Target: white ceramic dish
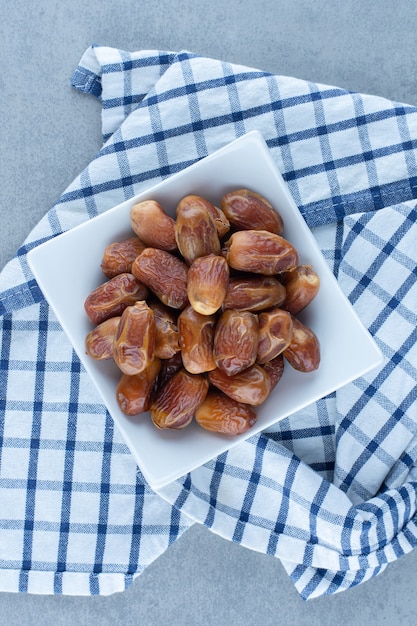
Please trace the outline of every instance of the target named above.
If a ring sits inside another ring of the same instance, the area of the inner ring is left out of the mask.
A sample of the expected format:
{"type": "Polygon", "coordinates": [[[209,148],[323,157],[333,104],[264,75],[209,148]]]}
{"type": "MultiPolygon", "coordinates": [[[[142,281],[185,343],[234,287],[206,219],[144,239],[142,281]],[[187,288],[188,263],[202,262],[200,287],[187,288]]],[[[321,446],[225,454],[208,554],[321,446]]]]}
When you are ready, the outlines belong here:
{"type": "Polygon", "coordinates": [[[382,356],[374,341],[358,319],[352,307],[341,291],[274,163],[262,135],[256,131],[252,131],[179,173],[97,217],[33,249],[28,256],[30,266],[39,285],[114,419],[139,467],[151,487],[157,489],[180,477],[247,438],[341,387],[375,367],[381,362],[382,356]],[[133,419],[123,415],[118,406],[114,392],[121,373],[112,362],[96,362],[85,354],[85,336],[92,327],[83,309],[86,296],[105,279],[99,267],[106,245],[130,235],[129,211],[133,204],[144,199],[157,199],[173,216],[178,199],[189,194],[200,194],[215,203],[227,192],[242,187],[249,188],[265,196],[282,214],[285,226],[284,236],[296,246],[300,254],[300,263],[311,263],[321,278],[321,291],[300,318],[315,331],[321,343],[321,364],[317,371],[307,374],[298,373],[288,365],[280,382],[266,402],[257,411],[259,416],[257,424],[245,434],[233,438],[208,432],[194,424],[181,431],[158,431],[147,414],[133,419]]]}

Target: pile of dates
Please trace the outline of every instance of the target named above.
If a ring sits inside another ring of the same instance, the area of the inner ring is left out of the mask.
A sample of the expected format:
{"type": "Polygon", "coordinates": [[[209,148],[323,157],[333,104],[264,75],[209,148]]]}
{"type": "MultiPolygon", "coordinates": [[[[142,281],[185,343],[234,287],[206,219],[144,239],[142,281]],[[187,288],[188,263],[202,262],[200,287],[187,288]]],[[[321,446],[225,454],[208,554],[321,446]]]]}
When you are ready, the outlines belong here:
{"type": "Polygon", "coordinates": [[[147,200],[133,205],[130,214],[132,237],[109,245],[104,251],[101,268],[107,279],[85,298],[85,310],[94,327],[86,336],[86,351],[93,359],[113,359],[122,373],[115,393],[121,410],[125,415],[135,416],[148,411],[154,424],[161,429],[183,429],[194,419],[204,429],[229,435],[244,433],[257,421],[256,407],[263,403],[281,378],[285,362],[300,372],[310,372],[318,368],[320,360],[320,344],[313,331],[298,320],[296,315],[312,301],[319,289],[319,277],[310,265],[299,265],[299,252],[282,235],[284,225],[281,215],[263,196],[247,189],[240,189],[222,196],[221,209],[199,195],[184,196],[177,205],[174,220],[156,200],[147,200]]]}

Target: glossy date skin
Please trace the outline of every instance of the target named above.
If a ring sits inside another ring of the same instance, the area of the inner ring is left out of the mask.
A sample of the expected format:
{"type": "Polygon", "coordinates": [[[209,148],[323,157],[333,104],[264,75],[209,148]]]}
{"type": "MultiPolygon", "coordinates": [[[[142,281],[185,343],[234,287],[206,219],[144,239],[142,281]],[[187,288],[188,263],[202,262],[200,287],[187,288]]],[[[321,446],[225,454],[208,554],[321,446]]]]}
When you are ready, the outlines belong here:
{"type": "Polygon", "coordinates": [[[281,279],[286,289],[286,297],[282,307],[293,315],[295,315],[309,305],[316,296],[320,287],[320,280],[318,275],[312,267],[308,265],[300,265],[292,271],[282,275],[281,279]]]}
{"type": "Polygon", "coordinates": [[[161,367],[161,359],[154,358],[150,365],[141,372],[133,375],[122,374],[116,389],[116,396],[118,404],[122,412],[127,415],[132,416],[138,415],[149,410],[156,383],[161,367]]]}
{"type": "Polygon", "coordinates": [[[240,189],[235,191],[227,193],[222,199],[221,204],[222,209],[232,226],[240,230],[265,230],[277,234],[281,234],[284,226],[282,217],[266,198],[255,192],[245,189],[240,189]]]}
{"type": "Polygon", "coordinates": [[[194,310],[190,304],[181,313],[178,318],[179,342],[183,363],[186,370],[193,374],[200,374],[214,369],[216,365],[214,358],[214,335],[216,320],[214,316],[203,315],[194,310]]]}
{"type": "Polygon", "coordinates": [[[257,312],[273,307],[279,306],[285,301],[286,295],[286,289],[274,276],[250,275],[244,276],[230,277],[224,300],[222,305],[222,309],[232,309],[245,310],[257,312]]]}
{"type": "Polygon", "coordinates": [[[89,332],[86,337],[86,353],[91,357],[97,360],[107,360],[113,358],[113,346],[114,340],[121,316],[117,316],[108,319],[101,323],[89,332]]]}
{"type": "Polygon", "coordinates": [[[225,298],[229,279],[229,268],[225,258],[218,255],[211,254],[203,257],[196,258],[191,265],[188,271],[187,282],[187,292],[189,301],[195,311],[204,315],[214,315],[221,307],[225,298]]]}
{"type": "Polygon", "coordinates": [[[155,248],[148,247],[137,257],[132,265],[132,274],[140,281],[144,284],[160,299],[163,304],[175,309],[182,309],[188,304],[187,283],[187,275],[188,269],[185,263],[169,252],[155,248]]]}
{"type": "Polygon", "coordinates": [[[262,312],[258,315],[259,327],[257,354],[257,362],[263,364],[273,359],[283,352],[290,344],[293,332],[293,319],[289,312],[277,308],[270,311],[262,312]]]}
{"type": "Polygon", "coordinates": [[[288,347],[282,354],[293,368],[301,372],[311,372],[315,370],[319,367],[321,357],[320,354],[320,345],[317,337],[311,329],[300,322],[297,318],[293,317],[293,332],[291,341],[288,347]]]}
{"type": "Polygon", "coordinates": [[[214,221],[219,239],[220,239],[226,235],[230,229],[230,224],[224,212],[219,208],[214,205],[205,198],[197,195],[188,195],[181,199],[181,200],[177,206],[177,212],[182,210],[186,207],[192,206],[193,207],[203,207],[210,215],[214,221]]]}
{"type": "Polygon", "coordinates": [[[230,376],[237,374],[255,363],[257,353],[258,337],[258,320],[256,315],[249,311],[239,311],[235,309],[228,309],[222,313],[217,323],[214,336],[214,359],[217,367],[221,369],[224,373],[230,376]]]}
{"type": "Polygon", "coordinates": [[[210,390],[205,399],[196,410],[195,417],[197,423],[206,430],[226,435],[235,436],[244,433],[254,426],[257,420],[257,415],[254,409],[250,405],[239,402],[217,390],[210,390]]]}
{"type": "Polygon", "coordinates": [[[124,373],[130,375],[138,374],[145,370],[151,363],[154,357],[155,335],[155,327],[154,314],[145,301],[139,301],[125,310],[121,317],[114,340],[113,347],[113,357],[120,370],[124,373]]]}
{"type": "Polygon", "coordinates": [[[199,204],[193,205],[180,202],[176,211],[175,236],[178,248],[186,263],[189,265],[197,258],[211,254],[220,255],[221,251],[220,241],[214,220],[207,208],[199,204]]]}
{"type": "Polygon", "coordinates": [[[233,233],[225,245],[225,250],[226,258],[230,266],[235,269],[240,271],[266,275],[274,275],[293,270],[298,264],[298,253],[292,244],[279,235],[263,230],[243,230],[233,233]]]}
{"type": "Polygon", "coordinates": [[[150,407],[150,413],[153,423],[160,429],[182,429],[189,425],[193,419],[196,411],[206,397],[208,390],[209,384],[205,377],[191,374],[184,369],[179,369],[160,391],[150,407]]]}
{"type": "Polygon", "coordinates": [[[85,310],[90,320],[93,324],[97,325],[111,317],[120,316],[126,307],[133,305],[137,300],[145,300],[150,292],[145,285],[138,280],[130,273],[122,273],[101,284],[92,292],[87,297],[84,304],[85,310]]]}
{"type": "Polygon", "coordinates": [[[149,247],[156,247],[169,252],[177,249],[175,237],[175,222],[170,216],[166,214],[162,206],[157,201],[151,200],[147,200],[136,204],[131,208],[130,215],[130,221],[133,230],[144,244],[149,247]]]}
{"type": "Polygon", "coordinates": [[[108,245],[104,252],[101,264],[101,268],[105,276],[110,278],[126,272],[130,273],[133,261],[144,250],[145,245],[136,235],[120,242],[115,242],[108,245]]]}
{"type": "Polygon", "coordinates": [[[168,359],[174,356],[180,350],[179,341],[179,335],[176,318],[170,309],[158,301],[153,301],[148,304],[154,314],[155,324],[155,341],[154,356],[161,359],[168,359]]]}
{"type": "Polygon", "coordinates": [[[229,376],[218,368],[208,373],[209,382],[228,396],[236,401],[254,406],[258,406],[264,402],[268,396],[271,390],[271,380],[269,374],[260,366],[256,364],[235,375],[229,376]]]}

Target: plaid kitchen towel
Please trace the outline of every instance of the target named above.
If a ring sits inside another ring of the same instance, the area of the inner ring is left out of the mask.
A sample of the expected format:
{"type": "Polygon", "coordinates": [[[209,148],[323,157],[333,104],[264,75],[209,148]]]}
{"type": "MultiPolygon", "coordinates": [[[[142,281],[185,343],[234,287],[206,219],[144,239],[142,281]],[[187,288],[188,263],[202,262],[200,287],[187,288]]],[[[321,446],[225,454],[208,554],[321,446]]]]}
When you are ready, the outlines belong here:
{"type": "Polygon", "coordinates": [[[102,100],[103,148],[32,232],[0,276],[1,304],[0,590],[46,593],[107,594],[124,588],[195,521],[225,538],[280,559],[304,600],[341,591],[370,579],[417,545],[416,509],[417,453],[416,242],[417,236],[417,108],[382,99],[182,52],[144,51],[132,53],[99,46],[87,49],[74,75],[73,86],[102,100]],[[41,242],[91,218],[187,166],[254,128],[263,134],[275,162],[341,286],[384,354],[383,366],[229,451],[157,492],[150,491],[27,267],[26,252],[41,242]]]}

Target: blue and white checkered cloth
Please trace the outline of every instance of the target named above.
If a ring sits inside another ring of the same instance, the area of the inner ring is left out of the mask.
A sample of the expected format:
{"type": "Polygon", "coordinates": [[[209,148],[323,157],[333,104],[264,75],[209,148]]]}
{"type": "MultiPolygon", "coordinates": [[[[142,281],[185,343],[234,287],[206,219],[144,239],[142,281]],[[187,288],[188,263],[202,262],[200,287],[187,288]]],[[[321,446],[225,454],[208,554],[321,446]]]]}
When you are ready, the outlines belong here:
{"type": "Polygon", "coordinates": [[[359,94],[182,52],[143,51],[132,53],[105,47],[88,48],[73,77],[73,86],[102,100],[103,148],[32,232],[0,276],[1,304],[0,590],[60,594],[108,594],[122,589],[196,521],[224,538],[280,559],[304,600],[341,591],[370,579],[417,545],[416,507],[417,483],[417,248],[417,108],[373,96],[359,94]],[[187,166],[254,128],[262,132],[274,159],[341,286],[383,352],[385,361],[378,369],[231,450],[156,493],[149,489],[27,267],[26,252],[41,242],[91,218],[187,166]]]}

